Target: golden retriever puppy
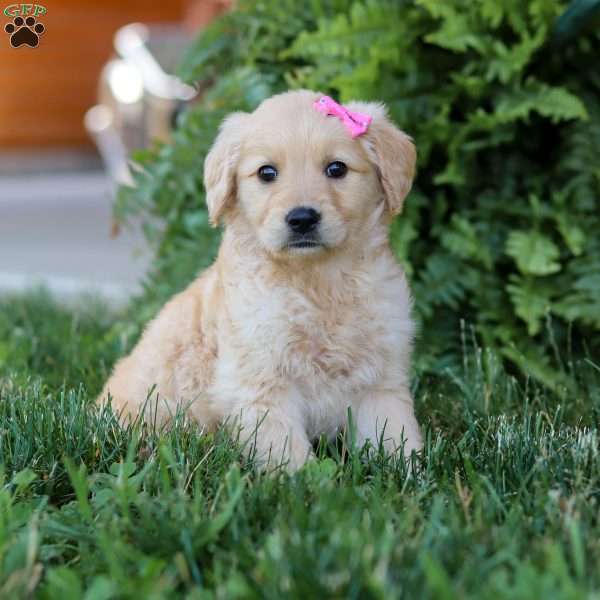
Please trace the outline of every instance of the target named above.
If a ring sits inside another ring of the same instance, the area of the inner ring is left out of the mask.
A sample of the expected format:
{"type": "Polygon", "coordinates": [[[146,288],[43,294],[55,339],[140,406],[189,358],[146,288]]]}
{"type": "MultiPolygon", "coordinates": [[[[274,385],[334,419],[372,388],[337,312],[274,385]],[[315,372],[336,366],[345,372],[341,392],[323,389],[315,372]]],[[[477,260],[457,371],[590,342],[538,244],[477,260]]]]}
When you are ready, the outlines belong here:
{"type": "Polygon", "coordinates": [[[308,91],[291,91],[265,100],[252,114],[234,113],[225,120],[203,167],[210,221],[225,224],[224,234],[216,262],[182,293],[174,297],[148,326],[133,352],[117,364],[99,399],[112,398],[113,406],[124,414],[136,416],[145,404],[151,387],[157,403],[147,412],[168,420],[180,406],[207,430],[224,423],[234,427],[264,466],[285,462],[290,470],[300,467],[312,454],[311,441],[321,434],[332,436],[346,426],[350,413],[357,442],[383,443],[389,451],[403,446],[405,454],[421,448],[421,438],[409,389],[409,363],[413,333],[410,295],[405,276],[389,248],[388,233],[391,218],[399,213],[412,182],[416,154],[410,138],[391,124],[381,103],[353,103],[344,108],[371,116],[372,120],[365,134],[353,138],[342,119],[321,113],[314,105],[322,95],[308,91]]]}

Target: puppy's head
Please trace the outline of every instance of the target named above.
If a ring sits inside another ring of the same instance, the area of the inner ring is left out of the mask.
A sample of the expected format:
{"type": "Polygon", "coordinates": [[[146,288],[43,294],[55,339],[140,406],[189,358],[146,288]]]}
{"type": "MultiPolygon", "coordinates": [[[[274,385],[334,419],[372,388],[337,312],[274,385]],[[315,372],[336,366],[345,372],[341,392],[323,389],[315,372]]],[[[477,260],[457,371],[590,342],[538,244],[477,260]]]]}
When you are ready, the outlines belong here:
{"type": "Polygon", "coordinates": [[[269,254],[285,257],[321,254],[362,243],[368,225],[399,213],[413,179],[416,155],[411,139],[392,124],[383,105],[374,103],[351,103],[346,106],[351,110],[371,115],[372,121],[366,133],[354,140],[339,119],[319,113],[312,105],[322,95],[307,91],[294,91],[275,96],[265,101],[252,113],[234,113],[225,120],[205,163],[204,179],[211,222],[237,223],[252,230],[261,245],[269,254]]]}

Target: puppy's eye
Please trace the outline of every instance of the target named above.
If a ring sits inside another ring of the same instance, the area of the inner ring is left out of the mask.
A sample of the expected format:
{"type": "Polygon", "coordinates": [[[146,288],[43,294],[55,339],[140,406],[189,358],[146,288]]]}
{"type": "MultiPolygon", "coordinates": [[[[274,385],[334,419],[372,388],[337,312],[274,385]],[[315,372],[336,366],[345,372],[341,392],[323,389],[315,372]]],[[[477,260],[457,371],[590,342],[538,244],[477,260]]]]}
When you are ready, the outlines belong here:
{"type": "Polygon", "coordinates": [[[271,165],[264,165],[259,168],[257,173],[259,178],[264,182],[272,182],[277,176],[277,172],[276,168],[271,165]]]}
{"type": "Polygon", "coordinates": [[[326,166],[325,172],[326,176],[330,178],[341,178],[345,176],[347,172],[347,165],[340,161],[335,161],[326,166]]]}

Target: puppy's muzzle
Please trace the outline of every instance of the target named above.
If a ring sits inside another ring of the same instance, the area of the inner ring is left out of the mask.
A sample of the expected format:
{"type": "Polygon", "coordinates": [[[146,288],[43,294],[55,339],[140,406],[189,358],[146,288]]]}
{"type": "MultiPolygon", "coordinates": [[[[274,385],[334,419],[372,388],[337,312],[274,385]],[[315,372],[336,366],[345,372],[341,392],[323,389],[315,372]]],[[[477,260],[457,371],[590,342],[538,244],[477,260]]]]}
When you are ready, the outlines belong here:
{"type": "Polygon", "coordinates": [[[321,219],[321,214],[313,208],[305,207],[296,207],[289,212],[286,216],[285,219],[288,226],[294,234],[305,235],[314,231],[315,231],[321,219]]]}
{"type": "Polygon", "coordinates": [[[318,231],[318,226],[321,219],[321,213],[312,208],[301,206],[293,209],[286,215],[285,220],[290,232],[287,244],[288,249],[312,249],[321,247],[322,245],[318,231]]]}

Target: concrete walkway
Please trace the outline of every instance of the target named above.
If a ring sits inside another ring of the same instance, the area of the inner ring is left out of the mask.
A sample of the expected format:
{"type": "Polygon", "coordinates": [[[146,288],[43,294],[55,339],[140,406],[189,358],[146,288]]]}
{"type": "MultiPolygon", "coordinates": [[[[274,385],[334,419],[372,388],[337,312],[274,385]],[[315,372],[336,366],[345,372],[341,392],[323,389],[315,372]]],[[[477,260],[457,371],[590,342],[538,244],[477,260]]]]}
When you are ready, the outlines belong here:
{"type": "Polygon", "coordinates": [[[140,289],[140,282],[148,267],[150,258],[139,228],[123,232],[115,239],[111,239],[111,188],[107,178],[102,171],[76,171],[63,173],[1,175],[0,180],[0,292],[20,290],[42,282],[64,300],[89,291],[101,294],[113,303],[122,303],[132,294],[140,289]]]}

